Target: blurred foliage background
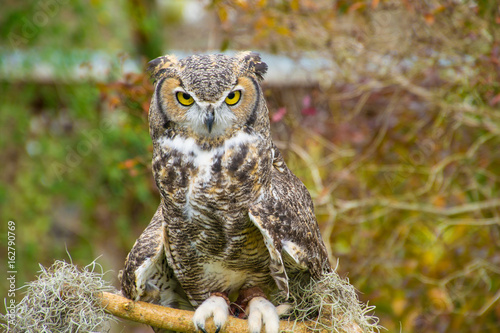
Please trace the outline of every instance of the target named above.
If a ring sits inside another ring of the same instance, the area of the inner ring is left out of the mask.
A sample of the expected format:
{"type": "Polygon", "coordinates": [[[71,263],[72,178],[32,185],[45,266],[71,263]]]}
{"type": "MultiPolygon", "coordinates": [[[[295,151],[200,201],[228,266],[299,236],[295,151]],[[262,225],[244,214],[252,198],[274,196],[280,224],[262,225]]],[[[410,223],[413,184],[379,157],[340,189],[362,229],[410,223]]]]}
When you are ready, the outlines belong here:
{"type": "MultiPolygon", "coordinates": [[[[333,263],[338,262],[338,271],[360,291],[360,298],[377,307],[375,313],[389,332],[492,332],[500,330],[500,7],[497,0],[349,1],[304,0],[270,1],[91,0],[36,0],[20,2],[4,0],[0,17],[0,160],[2,165],[0,195],[1,238],[0,267],[7,267],[7,221],[16,221],[16,262],[18,287],[35,278],[39,263],[49,267],[55,259],[68,259],[68,252],[76,264],[85,265],[97,257],[116,285],[116,276],[134,242],[150,220],[160,200],[150,171],[151,145],[146,121],[152,87],[142,69],[147,61],[173,50],[186,53],[251,49],[298,61],[287,71],[295,71],[301,59],[328,65],[300,81],[274,80],[264,85],[271,115],[274,138],[285,155],[290,168],[303,180],[314,198],[318,220],[333,263]]],[[[149,332],[149,328],[119,322],[116,332],[149,332]]],[[[0,295],[7,294],[7,280],[0,280],[0,295]]]]}

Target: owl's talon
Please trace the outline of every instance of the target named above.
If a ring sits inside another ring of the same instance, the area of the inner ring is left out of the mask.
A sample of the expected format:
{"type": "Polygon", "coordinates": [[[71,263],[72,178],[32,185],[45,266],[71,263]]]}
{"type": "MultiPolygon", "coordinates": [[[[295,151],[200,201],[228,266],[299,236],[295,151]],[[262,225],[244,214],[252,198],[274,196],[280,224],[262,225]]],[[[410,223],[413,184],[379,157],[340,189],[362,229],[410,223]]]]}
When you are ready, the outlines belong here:
{"type": "Polygon", "coordinates": [[[216,327],[216,333],[218,333],[224,325],[228,317],[229,311],[229,307],[227,303],[226,299],[220,296],[211,296],[203,302],[195,311],[193,318],[193,323],[198,329],[204,333],[207,333],[205,329],[205,323],[208,318],[213,317],[213,320],[216,327]]]}
{"type": "Polygon", "coordinates": [[[249,331],[252,333],[257,333],[261,332],[262,324],[264,324],[266,333],[279,333],[279,318],[278,313],[275,306],[269,301],[263,297],[254,297],[248,304],[247,312],[248,314],[248,321],[249,331]]]}

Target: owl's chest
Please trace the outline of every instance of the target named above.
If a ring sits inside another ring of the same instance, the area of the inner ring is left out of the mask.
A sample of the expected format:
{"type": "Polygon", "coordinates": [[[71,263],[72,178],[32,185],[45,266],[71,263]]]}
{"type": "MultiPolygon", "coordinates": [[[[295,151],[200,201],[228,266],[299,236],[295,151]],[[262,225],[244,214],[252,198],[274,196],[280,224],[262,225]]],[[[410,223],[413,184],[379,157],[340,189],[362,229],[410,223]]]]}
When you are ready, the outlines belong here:
{"type": "Polygon", "coordinates": [[[261,187],[266,184],[271,166],[271,154],[263,140],[245,133],[241,134],[227,140],[222,145],[209,149],[202,149],[192,138],[183,138],[165,139],[160,143],[161,150],[153,162],[153,169],[158,186],[165,201],[178,209],[182,209],[188,220],[200,215],[204,217],[214,218],[221,214],[231,214],[242,209],[259,194],[261,187]]]}
{"type": "Polygon", "coordinates": [[[178,278],[186,289],[192,290],[214,282],[213,290],[228,290],[237,289],[243,285],[247,279],[254,281],[267,281],[268,277],[268,254],[261,234],[248,217],[248,209],[260,194],[262,187],[268,185],[272,163],[272,154],[265,142],[257,137],[242,134],[227,141],[221,146],[211,150],[203,150],[190,139],[165,140],[160,144],[161,151],[156,153],[153,165],[154,174],[169,215],[165,216],[173,266],[178,278]],[[207,282],[200,284],[200,279],[207,282]]]}

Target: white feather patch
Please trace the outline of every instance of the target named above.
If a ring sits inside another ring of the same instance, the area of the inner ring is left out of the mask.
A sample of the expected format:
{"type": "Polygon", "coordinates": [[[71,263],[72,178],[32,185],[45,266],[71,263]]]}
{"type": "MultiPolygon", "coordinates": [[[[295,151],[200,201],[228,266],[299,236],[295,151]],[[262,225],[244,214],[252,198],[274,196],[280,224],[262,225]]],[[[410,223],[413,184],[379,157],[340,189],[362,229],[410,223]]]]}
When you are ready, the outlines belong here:
{"type": "Polygon", "coordinates": [[[158,269],[155,264],[152,258],[147,258],[142,264],[135,272],[136,280],[136,285],[137,295],[135,301],[139,300],[142,295],[144,295],[145,290],[147,281],[156,273],[158,269]]]}
{"type": "Polygon", "coordinates": [[[282,245],[282,250],[284,250],[295,262],[300,268],[305,269],[308,267],[300,260],[300,254],[304,252],[305,252],[304,249],[295,243],[291,241],[287,240],[283,240],[281,241],[282,245]]]}
{"type": "Polygon", "coordinates": [[[234,136],[226,140],[222,146],[209,150],[202,150],[193,138],[185,138],[177,136],[172,139],[164,137],[158,139],[158,142],[161,147],[168,150],[174,150],[184,155],[186,162],[191,162],[200,171],[199,176],[204,180],[208,180],[211,175],[211,168],[216,156],[222,156],[229,150],[239,145],[251,143],[257,140],[257,137],[241,131],[234,136]]]}

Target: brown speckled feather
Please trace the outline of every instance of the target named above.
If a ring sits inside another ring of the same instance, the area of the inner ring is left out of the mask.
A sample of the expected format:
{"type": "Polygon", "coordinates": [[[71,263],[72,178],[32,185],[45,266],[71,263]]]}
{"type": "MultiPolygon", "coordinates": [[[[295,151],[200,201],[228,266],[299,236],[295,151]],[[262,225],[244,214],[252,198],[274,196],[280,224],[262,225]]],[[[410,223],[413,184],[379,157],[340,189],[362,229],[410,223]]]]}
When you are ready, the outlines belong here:
{"type": "Polygon", "coordinates": [[[331,268],[326,249],[321,237],[314,213],[313,203],[309,193],[303,184],[287,167],[278,149],[273,144],[274,157],[273,161],[272,180],[270,185],[259,200],[250,206],[250,214],[259,226],[260,229],[265,231],[277,252],[281,254],[284,250],[294,261],[290,267],[285,263],[286,271],[290,271],[295,267],[308,270],[313,278],[319,279],[323,273],[330,272],[331,268]]]}
{"type": "Polygon", "coordinates": [[[172,307],[191,309],[186,297],[173,273],[172,268],[168,266],[165,254],[165,237],[162,212],[160,207],[153,217],[151,222],[136,242],[127,257],[125,267],[121,275],[122,293],[128,298],[135,300],[140,300],[172,307]]]}

